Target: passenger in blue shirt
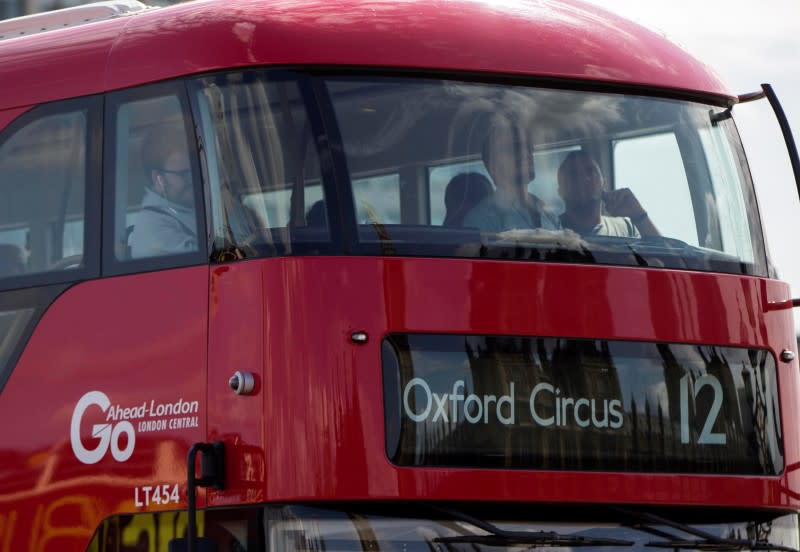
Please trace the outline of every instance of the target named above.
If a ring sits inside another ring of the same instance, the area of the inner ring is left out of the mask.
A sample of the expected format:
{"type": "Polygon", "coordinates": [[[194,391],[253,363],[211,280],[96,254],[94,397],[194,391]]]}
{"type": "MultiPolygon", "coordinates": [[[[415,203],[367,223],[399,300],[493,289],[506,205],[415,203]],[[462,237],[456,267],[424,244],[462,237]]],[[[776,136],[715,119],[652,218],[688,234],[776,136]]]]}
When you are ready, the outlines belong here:
{"type": "Polygon", "coordinates": [[[557,230],[561,228],[559,218],[545,209],[542,201],[528,192],[528,183],[535,178],[533,151],[524,130],[506,116],[500,116],[495,119],[490,127],[483,145],[482,157],[485,166],[495,186],[495,192],[481,201],[467,213],[464,219],[464,227],[476,227],[483,231],[496,232],[519,229],[536,229],[557,230]]]}

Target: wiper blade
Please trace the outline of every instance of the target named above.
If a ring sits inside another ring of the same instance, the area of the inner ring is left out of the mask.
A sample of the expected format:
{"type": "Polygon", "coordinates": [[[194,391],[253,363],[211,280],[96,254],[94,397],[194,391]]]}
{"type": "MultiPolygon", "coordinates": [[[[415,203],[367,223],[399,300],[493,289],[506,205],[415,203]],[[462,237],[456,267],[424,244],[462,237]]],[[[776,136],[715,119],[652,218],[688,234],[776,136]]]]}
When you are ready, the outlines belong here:
{"type": "Polygon", "coordinates": [[[568,535],[562,535],[558,533],[545,531],[533,532],[505,531],[495,528],[502,534],[474,535],[466,535],[434,538],[433,542],[448,544],[457,543],[480,544],[491,546],[508,546],[522,544],[531,546],[574,547],[589,546],[593,547],[612,546],[633,546],[634,542],[625,540],[615,539],[585,537],[568,535]]]}
{"type": "Polygon", "coordinates": [[[462,543],[498,546],[522,544],[534,547],[539,546],[559,546],[568,547],[591,546],[634,546],[634,541],[605,538],[599,538],[565,535],[550,531],[510,531],[502,529],[486,521],[476,518],[465,513],[447,508],[431,506],[431,508],[454,519],[466,522],[488,533],[487,535],[480,535],[474,534],[433,538],[432,542],[447,544],[462,543]]]}
{"type": "Polygon", "coordinates": [[[732,550],[752,550],[769,551],[798,552],[797,549],[760,540],[729,539],[725,538],[713,538],[715,539],[677,540],[654,541],[646,543],[646,546],[661,548],[668,548],[672,549],[681,548],[696,550],[707,550],[711,551],[732,550]]]}
{"type": "Polygon", "coordinates": [[[614,507],[615,510],[645,522],[669,527],[697,537],[699,539],[681,539],[659,529],[642,524],[634,524],[633,527],[664,538],[666,540],[647,542],[647,546],[662,548],[683,548],[695,550],[750,550],[792,552],[800,552],[794,548],[761,540],[736,539],[719,537],[687,524],[678,522],[649,513],[630,510],[624,508],[614,507]]]}

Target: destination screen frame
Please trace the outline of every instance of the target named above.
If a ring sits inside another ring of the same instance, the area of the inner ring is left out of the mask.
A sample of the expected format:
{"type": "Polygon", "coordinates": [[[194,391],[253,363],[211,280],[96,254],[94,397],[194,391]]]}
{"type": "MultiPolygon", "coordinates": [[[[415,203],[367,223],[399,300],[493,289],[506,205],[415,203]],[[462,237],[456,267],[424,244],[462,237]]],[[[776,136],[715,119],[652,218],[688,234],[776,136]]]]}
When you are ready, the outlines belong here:
{"type": "Polygon", "coordinates": [[[389,334],[382,341],[386,443],[387,458],[398,466],[756,475],[780,475],[784,470],[784,458],[777,367],[773,354],[766,349],[612,340],[536,337],[427,334],[389,334]],[[639,415],[630,416],[633,407],[639,415]]]}

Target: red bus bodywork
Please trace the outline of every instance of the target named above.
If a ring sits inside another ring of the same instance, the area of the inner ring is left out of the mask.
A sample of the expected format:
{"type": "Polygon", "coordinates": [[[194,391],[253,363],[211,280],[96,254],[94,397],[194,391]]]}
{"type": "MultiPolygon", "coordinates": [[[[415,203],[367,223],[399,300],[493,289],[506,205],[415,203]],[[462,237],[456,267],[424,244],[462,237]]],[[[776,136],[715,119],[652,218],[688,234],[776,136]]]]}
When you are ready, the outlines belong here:
{"type": "MultiPolygon", "coordinates": [[[[222,439],[227,445],[227,488],[207,493],[200,506],[225,506],[263,502],[417,500],[704,505],[789,509],[800,507],[798,416],[798,361],[777,362],[786,469],[778,477],[397,467],[385,455],[380,352],[382,337],[393,332],[557,336],[731,346],[797,352],[791,310],[778,308],[791,298],[787,284],[763,278],[673,270],[453,259],[334,257],[295,257],[262,259],[84,281],[69,287],[42,316],[0,397],[2,463],[0,485],[0,550],[83,550],[100,521],[114,514],[186,508],[186,453],[193,442],[222,439]],[[117,406],[199,401],[198,426],[160,432],[156,438],[139,433],[131,460],[118,464],[108,455],[93,465],[80,464],[70,447],[70,421],[79,398],[91,390],[100,390],[117,406]],[[246,397],[232,394],[227,381],[237,369],[256,375],[256,393],[246,397]],[[179,503],[145,501],[145,487],[179,485],[179,503]],[[368,343],[358,346],[349,338],[355,330],[368,333],[368,343]]],[[[365,68],[517,78],[536,77],[564,83],[623,84],[644,93],[734,101],[734,97],[709,69],[657,34],[603,11],[573,1],[493,4],[473,1],[392,2],[211,0],[0,42],[0,130],[35,105],[64,98],[97,94],[185,75],[246,66],[365,68]]]]}

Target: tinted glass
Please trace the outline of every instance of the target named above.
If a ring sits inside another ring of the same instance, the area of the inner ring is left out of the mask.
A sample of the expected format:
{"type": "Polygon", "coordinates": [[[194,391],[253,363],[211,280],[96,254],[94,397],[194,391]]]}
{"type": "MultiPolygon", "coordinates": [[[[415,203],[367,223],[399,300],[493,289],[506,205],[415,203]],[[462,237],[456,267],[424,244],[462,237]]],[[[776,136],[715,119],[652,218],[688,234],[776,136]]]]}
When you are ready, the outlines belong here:
{"type": "Polygon", "coordinates": [[[0,143],[0,288],[4,278],[75,270],[84,267],[84,230],[86,214],[88,161],[89,157],[88,134],[88,109],[79,109],[35,117],[35,111],[30,121],[20,127],[10,127],[0,143]]]}
{"type": "Polygon", "coordinates": [[[197,226],[197,199],[200,180],[193,167],[192,152],[186,130],[185,113],[178,95],[147,95],[143,92],[133,99],[111,105],[111,119],[113,123],[113,153],[107,185],[113,185],[114,241],[113,255],[115,261],[126,261],[185,255],[198,251],[199,245],[197,226]]]}
{"type": "Polygon", "coordinates": [[[216,145],[209,155],[214,232],[218,249],[232,248],[235,257],[280,254],[341,254],[473,257],[647,266],[765,275],[765,255],[751,182],[731,120],[715,117],[716,106],[627,95],[409,78],[327,78],[285,73],[256,72],[218,76],[199,81],[198,102],[207,142],[216,145]],[[307,217],[317,211],[325,213],[325,226],[310,223],[307,217]],[[349,242],[335,249],[330,240],[339,231],[349,242]]]}
{"type": "Polygon", "coordinates": [[[307,112],[307,104],[297,82],[287,76],[265,73],[226,74],[203,80],[195,98],[204,128],[205,142],[214,146],[207,153],[211,183],[212,215],[216,251],[227,253],[225,258],[315,251],[318,246],[329,242],[331,205],[324,192],[315,137],[307,112]]]}
{"type": "MultiPolygon", "coordinates": [[[[350,180],[398,172],[407,175],[401,182],[399,202],[393,192],[369,199],[377,214],[392,206],[400,207],[396,215],[357,221],[362,251],[386,251],[386,243],[392,243],[399,254],[442,255],[623,264],[763,274],[765,262],[756,207],[745,168],[734,154],[738,143],[729,121],[711,121],[712,106],[633,96],[440,81],[353,78],[326,80],[340,132],[350,180]]],[[[354,184],[353,192],[357,205],[364,196],[354,184]]]]}

